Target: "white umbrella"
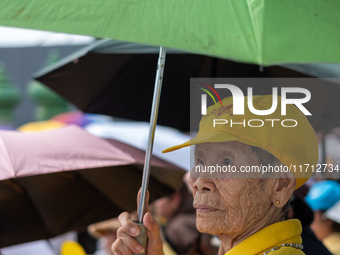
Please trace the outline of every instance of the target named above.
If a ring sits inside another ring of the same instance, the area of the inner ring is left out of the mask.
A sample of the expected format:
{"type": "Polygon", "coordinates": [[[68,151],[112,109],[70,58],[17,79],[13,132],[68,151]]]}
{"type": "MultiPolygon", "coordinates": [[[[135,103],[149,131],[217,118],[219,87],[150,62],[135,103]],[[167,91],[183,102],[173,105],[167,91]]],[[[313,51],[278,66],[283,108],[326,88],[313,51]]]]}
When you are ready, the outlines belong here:
{"type": "MultiPolygon", "coordinates": [[[[86,125],[85,129],[93,135],[103,138],[112,138],[139,148],[145,150],[147,146],[149,127],[149,123],[145,122],[96,122],[86,125]]],[[[161,151],[175,144],[180,144],[189,140],[190,136],[184,134],[175,129],[157,125],[155,133],[155,138],[153,150],[153,154],[170,162],[179,166],[184,169],[189,170],[190,168],[190,147],[183,148],[183,150],[170,152],[170,153],[163,154],[161,151]]]]}
{"type": "Polygon", "coordinates": [[[14,28],[0,26],[0,35],[1,33],[0,42],[0,47],[4,48],[7,47],[25,47],[44,46],[67,45],[80,45],[89,43],[95,40],[93,37],[78,35],[59,33],[49,32],[37,30],[28,29],[14,28]]]}

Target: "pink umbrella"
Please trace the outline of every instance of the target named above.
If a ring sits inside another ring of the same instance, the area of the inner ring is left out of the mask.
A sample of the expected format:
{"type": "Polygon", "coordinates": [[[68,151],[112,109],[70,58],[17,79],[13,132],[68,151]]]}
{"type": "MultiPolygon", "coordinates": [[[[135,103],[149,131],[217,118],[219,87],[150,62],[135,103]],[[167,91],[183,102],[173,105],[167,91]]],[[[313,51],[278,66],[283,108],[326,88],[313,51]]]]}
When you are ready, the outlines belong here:
{"type": "MultiPolygon", "coordinates": [[[[145,152],[115,140],[98,138],[75,126],[67,126],[56,130],[31,133],[23,133],[15,131],[0,131],[0,151],[1,155],[0,172],[0,247],[41,239],[49,238],[73,230],[81,229],[89,224],[117,216],[121,211],[126,210],[130,211],[136,209],[136,200],[135,196],[140,186],[142,175],[145,152]]],[[[152,195],[151,200],[171,193],[179,186],[185,171],[159,158],[153,157],[150,184],[149,188],[152,195]]]]}

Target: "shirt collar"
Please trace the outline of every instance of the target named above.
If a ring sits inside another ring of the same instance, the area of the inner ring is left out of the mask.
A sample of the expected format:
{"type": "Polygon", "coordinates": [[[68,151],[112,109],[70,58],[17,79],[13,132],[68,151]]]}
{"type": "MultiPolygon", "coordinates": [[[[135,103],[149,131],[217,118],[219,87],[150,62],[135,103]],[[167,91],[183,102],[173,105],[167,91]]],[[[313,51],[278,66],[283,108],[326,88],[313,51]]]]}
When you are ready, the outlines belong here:
{"type": "Polygon", "coordinates": [[[245,255],[249,255],[262,254],[266,251],[276,246],[280,247],[282,243],[289,243],[302,244],[302,240],[301,236],[302,229],[300,221],[296,219],[292,219],[283,221],[272,224],[262,229],[254,234],[235,246],[224,255],[238,255],[240,254],[245,255]]]}

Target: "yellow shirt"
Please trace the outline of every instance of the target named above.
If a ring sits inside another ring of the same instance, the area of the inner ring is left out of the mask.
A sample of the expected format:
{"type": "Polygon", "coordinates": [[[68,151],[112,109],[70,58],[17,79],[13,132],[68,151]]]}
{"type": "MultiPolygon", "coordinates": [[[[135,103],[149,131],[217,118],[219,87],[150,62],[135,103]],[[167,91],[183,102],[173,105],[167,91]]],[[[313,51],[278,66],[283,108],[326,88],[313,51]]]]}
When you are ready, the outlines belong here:
{"type": "Polygon", "coordinates": [[[332,254],[336,255],[340,255],[340,233],[333,233],[322,240],[323,243],[332,254]]]}
{"type": "Polygon", "coordinates": [[[302,244],[302,240],[301,236],[302,229],[300,221],[296,219],[288,220],[272,224],[261,230],[235,246],[224,255],[262,255],[270,250],[276,246],[279,248],[273,251],[269,251],[268,255],[301,255],[305,254],[300,249],[284,246],[285,247],[280,246],[287,243],[302,244]]]}
{"type": "MultiPolygon", "coordinates": [[[[164,234],[161,228],[161,235],[163,242],[163,249],[164,255],[177,255],[177,254],[173,249],[167,242],[164,236],[164,234]]],[[[157,217],[156,219],[161,226],[165,226],[167,222],[167,220],[163,217],[157,217]]]]}

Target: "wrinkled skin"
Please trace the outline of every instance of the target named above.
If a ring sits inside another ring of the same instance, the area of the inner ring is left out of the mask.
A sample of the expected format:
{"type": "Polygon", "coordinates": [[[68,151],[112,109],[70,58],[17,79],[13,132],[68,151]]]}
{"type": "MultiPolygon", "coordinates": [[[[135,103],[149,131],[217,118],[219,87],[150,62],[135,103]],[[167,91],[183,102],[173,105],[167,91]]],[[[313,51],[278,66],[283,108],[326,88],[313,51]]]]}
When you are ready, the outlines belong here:
{"type": "MultiPolygon", "coordinates": [[[[228,174],[219,178],[211,178],[211,175],[204,173],[200,173],[198,178],[191,178],[190,183],[193,189],[194,203],[197,214],[196,226],[200,232],[215,234],[219,236],[225,246],[222,253],[229,249],[242,240],[266,226],[283,219],[283,216],[280,209],[273,204],[274,199],[272,191],[276,180],[272,178],[260,179],[262,178],[220,178],[223,177],[228,177],[228,174]]],[[[225,142],[223,143],[206,143],[197,145],[195,151],[195,164],[206,166],[219,164],[220,165],[232,165],[237,167],[249,165],[259,165],[259,161],[256,155],[252,151],[250,146],[235,142],[225,142]]],[[[193,177],[198,177],[196,173],[193,177]]]]}

